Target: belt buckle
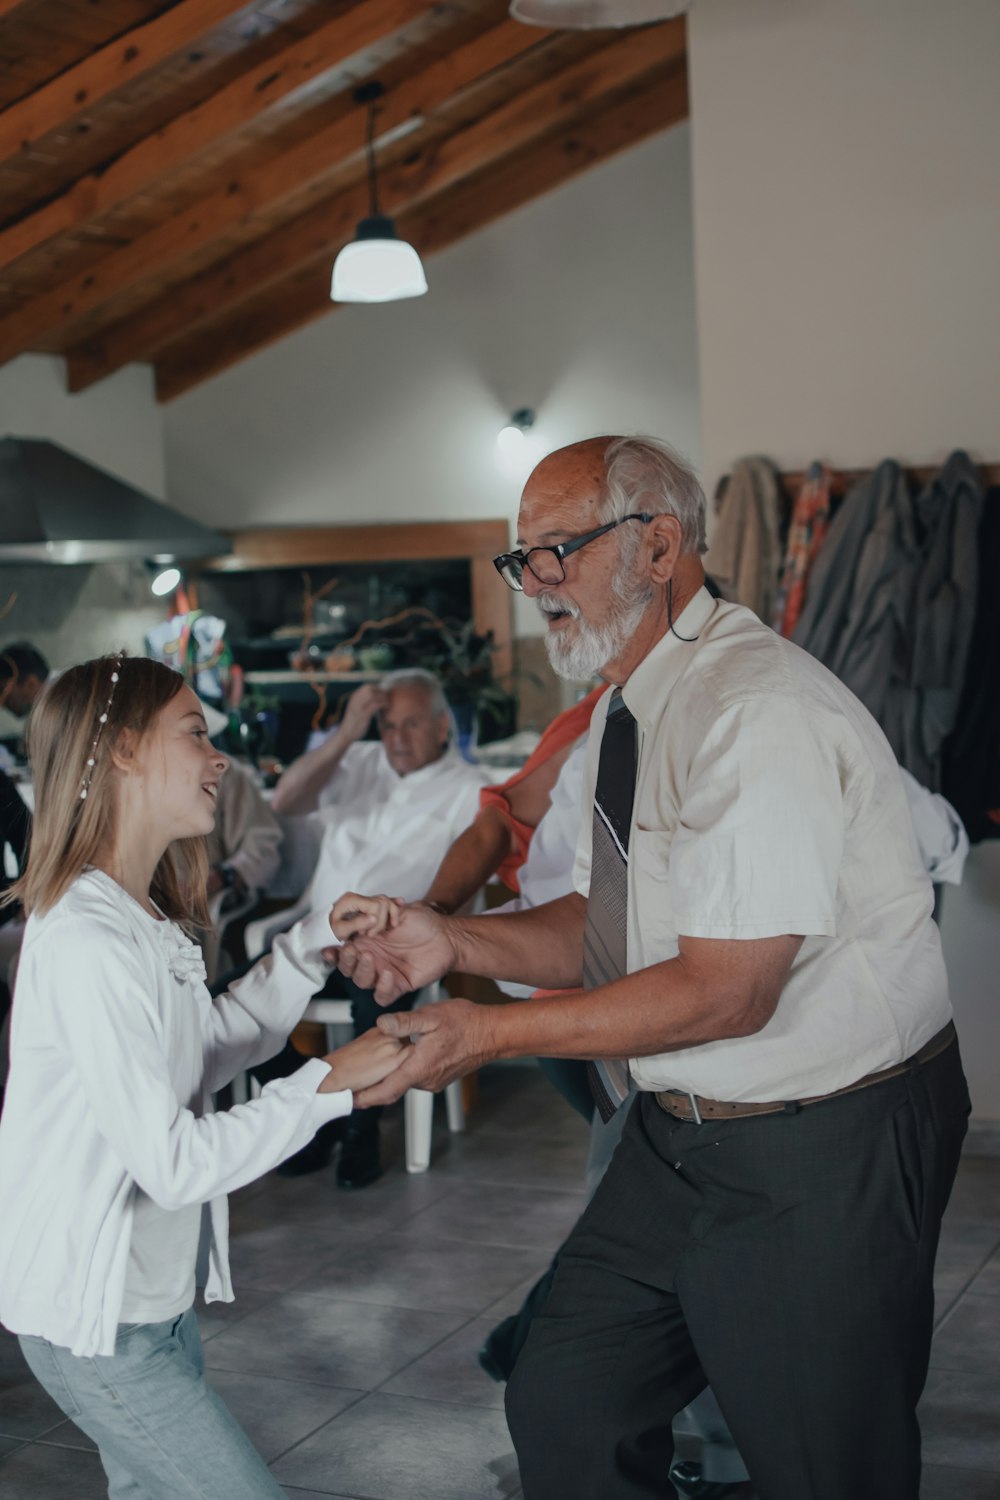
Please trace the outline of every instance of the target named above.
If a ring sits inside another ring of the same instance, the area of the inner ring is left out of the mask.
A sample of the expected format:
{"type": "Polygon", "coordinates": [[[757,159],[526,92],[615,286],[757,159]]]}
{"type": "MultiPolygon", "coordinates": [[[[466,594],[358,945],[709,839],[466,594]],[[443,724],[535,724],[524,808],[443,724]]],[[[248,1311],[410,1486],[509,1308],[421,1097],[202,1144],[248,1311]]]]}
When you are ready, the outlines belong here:
{"type": "Polygon", "coordinates": [[[703,1119],[698,1107],[697,1098],[692,1091],[684,1091],[690,1103],[692,1115],[692,1123],[699,1125],[703,1124],[703,1119]]]}

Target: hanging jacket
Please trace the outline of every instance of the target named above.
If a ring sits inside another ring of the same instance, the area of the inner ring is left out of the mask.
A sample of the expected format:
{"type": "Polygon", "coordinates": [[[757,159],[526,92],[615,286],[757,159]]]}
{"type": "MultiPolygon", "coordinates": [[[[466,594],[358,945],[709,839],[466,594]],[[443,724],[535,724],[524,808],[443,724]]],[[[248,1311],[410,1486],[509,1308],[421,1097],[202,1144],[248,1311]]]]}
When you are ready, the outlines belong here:
{"type": "Polygon", "coordinates": [[[928,784],[902,756],[904,745],[913,738],[909,723],[918,713],[917,697],[909,681],[912,601],[920,564],[914,512],[903,470],[895,460],[886,460],[869,476],[858,481],[846,495],[831,524],[813,568],[805,604],[791,639],[822,661],[857,695],[881,725],[902,764],[928,784]]]}
{"type": "Polygon", "coordinates": [[[729,482],[719,502],[718,516],[705,562],[706,571],[718,582],[724,596],[751,609],[767,624],[773,619],[776,589],[781,560],[779,541],[780,476],[772,463],[762,456],[739,459],[733,466],[729,482]]]}
{"type": "Polygon", "coordinates": [[[959,449],[950,456],[941,471],[918,496],[915,507],[920,546],[920,565],[914,589],[909,683],[918,711],[905,717],[902,761],[925,786],[940,787],[942,744],[955,727],[976,611],[978,575],[978,533],[983,500],[978,474],[967,455],[959,449]]]}
{"type": "Polygon", "coordinates": [[[972,843],[1000,836],[1000,596],[994,583],[1000,575],[1000,485],[987,492],[982,508],[978,539],[978,576],[985,582],[979,592],[965,672],[965,679],[954,730],[943,751],[943,792],[962,817],[972,843]]]}
{"type": "Polygon", "coordinates": [[[831,471],[824,465],[817,463],[811,465],[794,504],[788,535],[774,614],[774,629],[787,638],[791,636],[804,604],[810,574],[826,535],[831,509],[831,471]]]}

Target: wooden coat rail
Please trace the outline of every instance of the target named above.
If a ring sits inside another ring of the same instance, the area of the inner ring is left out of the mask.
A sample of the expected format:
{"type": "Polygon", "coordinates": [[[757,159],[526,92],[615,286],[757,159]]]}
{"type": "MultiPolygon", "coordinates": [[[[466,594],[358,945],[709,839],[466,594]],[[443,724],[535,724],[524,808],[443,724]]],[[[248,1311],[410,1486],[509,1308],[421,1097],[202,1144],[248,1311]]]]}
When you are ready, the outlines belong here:
{"type": "MultiPolygon", "coordinates": [[[[858,481],[870,477],[877,465],[865,468],[841,468],[829,463],[827,466],[833,477],[831,489],[835,495],[841,496],[858,481]]],[[[904,472],[914,487],[920,489],[929,483],[942,471],[943,463],[937,465],[913,467],[903,464],[904,472]]],[[[796,496],[807,478],[808,470],[785,471],[781,469],[780,474],[782,485],[792,499],[796,496]]],[[[984,490],[1000,485],[1000,463],[977,463],[973,460],[981,478],[984,490]]]]}

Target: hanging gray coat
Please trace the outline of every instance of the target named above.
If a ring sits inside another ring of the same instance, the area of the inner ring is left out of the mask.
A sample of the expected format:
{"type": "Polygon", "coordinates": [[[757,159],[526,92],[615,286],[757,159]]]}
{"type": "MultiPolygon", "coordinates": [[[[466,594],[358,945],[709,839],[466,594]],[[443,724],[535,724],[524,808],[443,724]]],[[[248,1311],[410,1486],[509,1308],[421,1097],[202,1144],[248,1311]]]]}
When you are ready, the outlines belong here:
{"type": "Polygon", "coordinates": [[[903,470],[895,460],[886,460],[868,477],[851,486],[834,517],[812,571],[807,598],[791,639],[828,666],[862,701],[884,729],[898,757],[912,735],[909,721],[919,713],[915,693],[909,682],[912,604],[920,558],[913,506],[903,470]]]}

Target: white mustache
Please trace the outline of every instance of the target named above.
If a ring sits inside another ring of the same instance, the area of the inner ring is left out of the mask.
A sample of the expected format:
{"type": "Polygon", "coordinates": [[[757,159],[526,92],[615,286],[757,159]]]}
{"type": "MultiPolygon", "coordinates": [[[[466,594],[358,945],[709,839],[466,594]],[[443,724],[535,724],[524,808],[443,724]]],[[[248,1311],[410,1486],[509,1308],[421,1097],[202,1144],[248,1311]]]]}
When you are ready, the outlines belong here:
{"type": "Polygon", "coordinates": [[[546,615],[568,614],[575,619],[580,617],[580,610],[572,601],[550,593],[537,595],[535,602],[540,612],[546,615]]]}

